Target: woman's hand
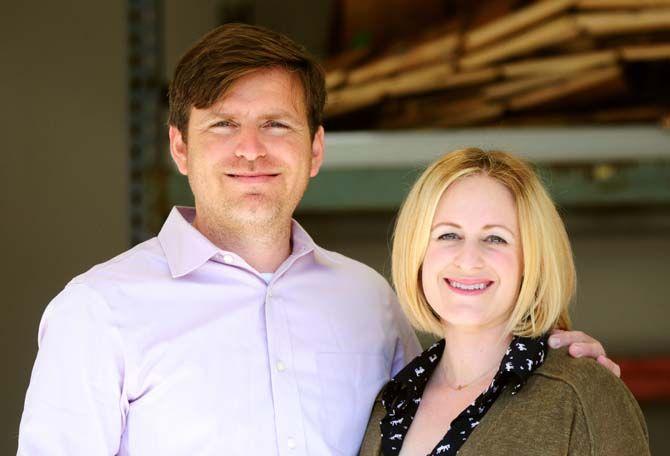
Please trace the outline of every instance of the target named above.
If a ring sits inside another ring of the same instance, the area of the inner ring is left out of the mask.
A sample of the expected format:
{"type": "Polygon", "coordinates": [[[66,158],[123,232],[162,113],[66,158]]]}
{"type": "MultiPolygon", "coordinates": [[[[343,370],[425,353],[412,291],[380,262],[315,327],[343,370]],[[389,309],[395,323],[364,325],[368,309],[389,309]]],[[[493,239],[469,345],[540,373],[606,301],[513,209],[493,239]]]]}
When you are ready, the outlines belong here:
{"type": "Polygon", "coordinates": [[[576,358],[583,357],[590,357],[595,359],[619,378],[621,374],[620,366],[607,357],[604,348],[600,342],[581,331],[567,331],[556,329],[550,334],[549,343],[550,347],[557,348],[568,346],[568,351],[570,355],[576,358]]]}

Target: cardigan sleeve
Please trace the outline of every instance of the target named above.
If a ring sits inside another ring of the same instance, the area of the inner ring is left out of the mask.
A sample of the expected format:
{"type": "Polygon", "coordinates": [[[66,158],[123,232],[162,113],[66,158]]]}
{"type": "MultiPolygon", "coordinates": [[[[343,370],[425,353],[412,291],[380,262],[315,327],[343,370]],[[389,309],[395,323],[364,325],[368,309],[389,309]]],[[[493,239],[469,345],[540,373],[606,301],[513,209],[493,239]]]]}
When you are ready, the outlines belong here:
{"type": "Polygon", "coordinates": [[[381,456],[381,437],[380,422],[385,415],[386,411],[382,403],[381,398],[384,390],[383,388],[375,400],[374,404],[361,447],[359,452],[359,456],[381,456]]]}

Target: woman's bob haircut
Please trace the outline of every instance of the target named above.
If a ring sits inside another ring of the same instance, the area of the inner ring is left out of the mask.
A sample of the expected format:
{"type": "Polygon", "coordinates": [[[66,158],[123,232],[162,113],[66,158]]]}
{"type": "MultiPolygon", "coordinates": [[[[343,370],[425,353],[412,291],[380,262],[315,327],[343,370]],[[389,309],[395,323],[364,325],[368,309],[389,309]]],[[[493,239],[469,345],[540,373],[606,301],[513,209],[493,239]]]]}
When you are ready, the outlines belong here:
{"type": "Polygon", "coordinates": [[[538,337],[554,328],[570,329],[568,307],[575,291],[576,278],[570,243],[563,223],[551,199],[531,166],[523,160],[505,152],[468,148],[447,153],[427,168],[414,185],[400,210],[394,233],[392,257],[392,277],[401,304],[413,325],[419,330],[442,336],[444,329],[441,321],[426,299],[421,281],[421,268],[429,241],[431,228],[438,203],[446,190],[455,180],[478,174],[489,176],[507,187],[515,200],[520,232],[523,264],[521,286],[508,320],[508,334],[527,337],[538,337]]]}

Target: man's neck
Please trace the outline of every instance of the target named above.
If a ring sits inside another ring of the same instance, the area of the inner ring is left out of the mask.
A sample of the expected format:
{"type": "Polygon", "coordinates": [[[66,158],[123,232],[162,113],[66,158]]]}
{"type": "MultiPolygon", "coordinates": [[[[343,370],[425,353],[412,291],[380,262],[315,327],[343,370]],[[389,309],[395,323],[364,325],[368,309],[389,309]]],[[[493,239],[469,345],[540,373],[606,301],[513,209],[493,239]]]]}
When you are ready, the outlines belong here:
{"type": "Polygon", "coordinates": [[[196,215],[192,225],[218,247],[223,250],[235,253],[242,258],[257,271],[263,273],[270,273],[275,272],[291,253],[291,220],[279,226],[257,226],[241,228],[242,227],[220,226],[206,221],[196,215]]]}

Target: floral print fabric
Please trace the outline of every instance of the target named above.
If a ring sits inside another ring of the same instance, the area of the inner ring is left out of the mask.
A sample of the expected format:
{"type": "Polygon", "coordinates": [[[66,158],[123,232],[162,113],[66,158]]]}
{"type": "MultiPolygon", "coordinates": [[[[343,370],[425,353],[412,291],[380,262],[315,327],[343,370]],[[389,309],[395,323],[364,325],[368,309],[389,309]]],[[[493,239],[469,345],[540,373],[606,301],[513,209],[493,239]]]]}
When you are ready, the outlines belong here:
{"type": "MultiPolygon", "coordinates": [[[[511,394],[515,395],[523,386],[531,373],[543,363],[547,348],[547,334],[537,339],[514,337],[501,362],[498,370],[488,388],[471,404],[457,416],[447,428],[443,438],[428,456],[446,456],[455,455],[504,389],[511,388],[511,394]]],[[[393,456],[399,454],[404,439],[418,409],[424,389],[444,353],[445,342],[443,338],[434,344],[411,362],[390,381],[382,394],[382,402],[387,413],[380,423],[382,438],[382,451],[385,456],[393,456]]]]}

